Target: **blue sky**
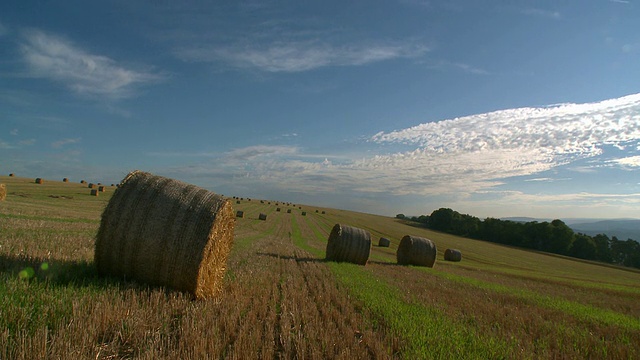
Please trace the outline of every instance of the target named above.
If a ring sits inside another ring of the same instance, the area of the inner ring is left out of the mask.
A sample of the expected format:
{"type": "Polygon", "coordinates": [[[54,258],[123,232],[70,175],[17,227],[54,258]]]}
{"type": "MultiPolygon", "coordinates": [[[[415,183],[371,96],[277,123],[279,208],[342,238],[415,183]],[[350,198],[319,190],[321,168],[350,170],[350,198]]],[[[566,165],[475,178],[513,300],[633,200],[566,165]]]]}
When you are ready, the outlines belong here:
{"type": "Polygon", "coordinates": [[[597,218],[640,217],[640,2],[632,0],[568,1],[246,1],[233,2],[83,1],[3,1],[0,5],[0,172],[19,176],[115,183],[136,168],[189,182],[223,194],[288,201],[382,214],[427,214],[443,206],[480,217],[525,216],[552,218],[592,217],[597,218]]]}

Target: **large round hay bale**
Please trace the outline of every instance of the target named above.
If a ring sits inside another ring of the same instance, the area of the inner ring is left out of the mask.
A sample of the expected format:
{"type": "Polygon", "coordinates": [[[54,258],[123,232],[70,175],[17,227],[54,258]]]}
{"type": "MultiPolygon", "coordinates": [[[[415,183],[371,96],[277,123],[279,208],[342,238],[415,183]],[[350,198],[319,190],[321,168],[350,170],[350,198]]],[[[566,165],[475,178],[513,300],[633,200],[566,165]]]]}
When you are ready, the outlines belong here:
{"type": "Polygon", "coordinates": [[[359,228],[338,224],[336,224],[333,228],[329,236],[326,251],[326,260],[341,262],[348,262],[361,265],[365,265],[367,263],[371,247],[370,232],[359,228]]]}
{"type": "Polygon", "coordinates": [[[456,249],[446,249],[444,255],[444,260],[449,261],[456,262],[460,262],[462,257],[461,252],[460,250],[456,249]]]}
{"type": "Polygon", "coordinates": [[[304,211],[302,212],[302,216],[306,216],[307,213],[304,211]]]}
{"type": "Polygon", "coordinates": [[[65,183],[70,181],[67,179],[69,178],[63,178],[63,182],[65,182],[65,183]]]}
{"type": "Polygon", "coordinates": [[[259,216],[259,220],[265,220],[267,219],[267,215],[263,213],[260,213],[259,216]]]}
{"type": "Polygon", "coordinates": [[[14,173],[10,173],[9,176],[10,177],[14,177],[14,173]]]}
{"type": "Polygon", "coordinates": [[[228,255],[232,245],[235,220],[233,210],[229,201],[214,193],[196,186],[141,171],[134,171],[126,176],[114,193],[103,213],[95,247],[95,261],[99,274],[131,278],[154,285],[160,285],[191,293],[197,298],[207,298],[215,296],[221,288],[228,255]]]}
{"type": "Polygon", "coordinates": [[[397,251],[397,263],[401,265],[411,265],[433,267],[435,263],[437,250],[435,244],[429,239],[407,235],[402,238],[397,251]]]}
{"type": "Polygon", "coordinates": [[[98,191],[100,192],[104,192],[106,191],[106,187],[104,186],[98,186],[98,191]]]}
{"type": "Polygon", "coordinates": [[[277,210],[275,211],[280,212],[281,210],[281,208],[279,207],[275,209],[277,210]]]}
{"type": "Polygon", "coordinates": [[[287,213],[291,213],[292,212],[290,208],[289,210],[288,208],[287,213]]]}
{"type": "Polygon", "coordinates": [[[44,179],[40,178],[36,178],[35,181],[36,184],[42,184],[44,183],[44,179]]]}
{"type": "Polygon", "coordinates": [[[236,213],[236,217],[238,217],[243,218],[244,216],[244,212],[239,210],[236,213]]]}
{"type": "Polygon", "coordinates": [[[7,193],[5,184],[0,184],[0,201],[4,201],[7,193]]]}
{"type": "Polygon", "coordinates": [[[380,247],[389,247],[390,245],[390,240],[388,238],[380,237],[378,245],[380,247]]]}
{"type": "Polygon", "coordinates": [[[90,191],[90,195],[94,196],[98,196],[99,194],[97,189],[91,189],[90,191]]]}

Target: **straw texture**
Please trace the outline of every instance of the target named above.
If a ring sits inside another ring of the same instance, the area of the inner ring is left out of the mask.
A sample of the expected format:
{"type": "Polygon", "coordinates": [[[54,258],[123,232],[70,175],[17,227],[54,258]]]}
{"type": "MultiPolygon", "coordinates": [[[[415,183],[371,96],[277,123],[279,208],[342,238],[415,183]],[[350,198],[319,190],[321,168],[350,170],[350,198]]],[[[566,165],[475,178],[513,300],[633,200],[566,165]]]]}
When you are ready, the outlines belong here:
{"type": "Polygon", "coordinates": [[[411,265],[433,267],[435,263],[437,250],[435,243],[428,239],[407,235],[402,238],[397,251],[397,263],[401,265],[411,265]]]}
{"type": "Polygon", "coordinates": [[[235,218],[230,202],[222,197],[200,187],[140,171],[134,171],[125,177],[104,210],[96,241],[95,254],[95,263],[100,274],[131,278],[154,285],[160,285],[191,293],[197,298],[215,297],[221,288],[228,255],[232,246],[235,218]]]}
{"type": "Polygon", "coordinates": [[[326,251],[326,261],[347,262],[362,265],[366,264],[370,255],[371,243],[370,234],[368,231],[358,228],[339,224],[335,224],[329,236],[326,251]]]}
{"type": "Polygon", "coordinates": [[[4,201],[7,193],[5,184],[0,184],[0,201],[4,201]]]}
{"type": "Polygon", "coordinates": [[[456,249],[446,249],[444,255],[444,260],[449,261],[456,262],[460,262],[462,257],[461,252],[460,250],[456,249]]]}

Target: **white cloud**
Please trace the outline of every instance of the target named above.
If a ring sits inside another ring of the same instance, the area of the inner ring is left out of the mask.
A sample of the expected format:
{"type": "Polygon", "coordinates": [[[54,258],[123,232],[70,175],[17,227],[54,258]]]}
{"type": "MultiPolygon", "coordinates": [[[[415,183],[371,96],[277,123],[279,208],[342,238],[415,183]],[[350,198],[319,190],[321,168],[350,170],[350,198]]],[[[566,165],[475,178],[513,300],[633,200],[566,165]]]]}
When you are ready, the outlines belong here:
{"type": "Polygon", "coordinates": [[[63,83],[76,93],[88,95],[100,95],[115,98],[127,97],[132,95],[133,86],[160,80],[162,76],[146,71],[140,71],[126,68],[107,57],[89,53],[73,44],[69,41],[60,37],[37,30],[29,30],[24,32],[24,40],[21,46],[21,52],[32,76],[46,78],[63,83]]]}
{"type": "Polygon", "coordinates": [[[82,140],[79,138],[67,138],[57,141],[54,142],[50,145],[54,148],[60,148],[67,145],[72,144],[74,144],[79,142],[82,140]]]}
{"type": "MultiPolygon", "coordinates": [[[[452,194],[464,196],[500,185],[508,178],[538,174],[582,159],[593,158],[601,154],[603,144],[614,145],[640,139],[640,94],[596,103],[584,104],[565,104],[553,107],[512,109],[423,124],[410,128],[386,133],[382,131],[371,138],[371,143],[385,146],[373,149],[379,154],[359,158],[355,156],[335,162],[329,157],[308,157],[295,147],[279,146],[256,146],[237,149],[225,155],[228,170],[241,172],[251,178],[271,181],[291,189],[322,191],[355,190],[363,192],[399,195],[419,195],[452,194]],[[395,146],[409,147],[409,150],[389,154],[379,153],[383,149],[395,146]]],[[[590,170],[600,165],[593,163],[590,170]]],[[[633,164],[631,159],[624,164],[633,164]]]]}
{"type": "Polygon", "coordinates": [[[296,154],[298,151],[297,147],[285,146],[278,146],[256,145],[258,146],[253,146],[235,149],[231,151],[226,154],[229,159],[236,160],[252,160],[260,157],[271,156],[279,156],[288,155],[288,156],[296,154]]]}
{"type": "Polygon", "coordinates": [[[19,131],[17,130],[19,129],[13,129],[10,131],[10,135],[15,136],[17,136],[19,131]]]}
{"type": "Polygon", "coordinates": [[[354,66],[399,58],[410,58],[420,56],[428,51],[428,47],[417,44],[392,43],[365,45],[336,45],[311,40],[307,41],[282,42],[278,41],[263,45],[257,43],[252,45],[213,46],[192,48],[183,48],[176,51],[177,56],[186,61],[203,62],[222,62],[236,68],[242,68],[257,69],[269,72],[300,72],[328,66],[354,66]]]}
{"type": "Polygon", "coordinates": [[[628,157],[618,159],[612,160],[611,161],[611,162],[622,166],[628,168],[635,168],[640,167],[640,156],[632,156],[628,157]]]}

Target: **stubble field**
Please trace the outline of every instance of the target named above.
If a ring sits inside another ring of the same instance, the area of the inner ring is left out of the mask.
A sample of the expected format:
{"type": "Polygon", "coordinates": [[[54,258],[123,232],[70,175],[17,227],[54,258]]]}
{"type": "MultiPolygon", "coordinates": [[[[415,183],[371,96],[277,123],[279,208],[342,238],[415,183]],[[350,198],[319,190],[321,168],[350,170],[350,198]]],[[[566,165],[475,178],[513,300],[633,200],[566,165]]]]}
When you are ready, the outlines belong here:
{"type": "Polygon", "coordinates": [[[118,279],[98,277],[93,262],[94,242],[103,210],[115,188],[109,187],[97,197],[91,196],[85,184],[48,181],[38,186],[30,179],[3,176],[0,182],[7,184],[7,200],[0,202],[0,359],[122,359],[268,359],[507,358],[587,358],[640,359],[640,272],[612,267],[461,238],[408,225],[392,218],[305,205],[276,205],[277,200],[232,202],[235,210],[244,210],[244,218],[237,218],[234,243],[227,266],[222,293],[216,300],[194,301],[189,295],[118,279]],[[370,230],[374,245],[367,266],[323,261],[328,234],[336,222],[370,230]],[[439,249],[435,268],[396,266],[395,253],[400,237],[410,234],[432,239],[439,249]],[[442,261],[446,248],[460,248],[464,258],[458,263],[442,261]],[[380,236],[393,240],[389,249],[376,246],[380,236]],[[267,214],[267,221],[257,220],[260,212],[267,214]]]}

